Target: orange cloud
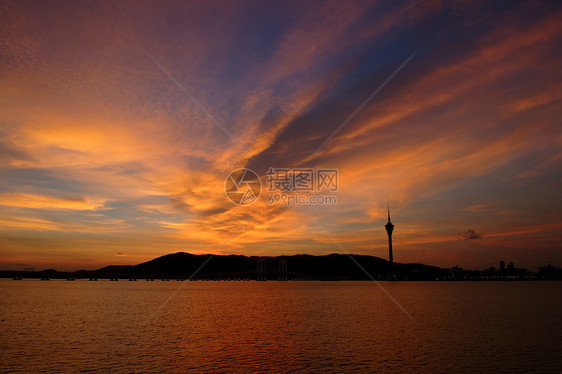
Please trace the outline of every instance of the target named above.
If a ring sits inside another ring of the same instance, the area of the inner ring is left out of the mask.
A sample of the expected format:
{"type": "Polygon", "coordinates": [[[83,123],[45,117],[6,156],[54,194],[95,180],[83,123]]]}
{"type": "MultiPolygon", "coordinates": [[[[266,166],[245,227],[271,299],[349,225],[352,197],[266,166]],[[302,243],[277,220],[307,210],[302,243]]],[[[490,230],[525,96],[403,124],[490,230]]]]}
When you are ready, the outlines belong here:
{"type": "Polygon", "coordinates": [[[103,207],[103,201],[94,202],[88,201],[83,198],[73,198],[75,197],[62,198],[29,194],[0,193],[0,205],[14,207],[37,209],[59,209],[82,210],[96,210],[103,207]]]}

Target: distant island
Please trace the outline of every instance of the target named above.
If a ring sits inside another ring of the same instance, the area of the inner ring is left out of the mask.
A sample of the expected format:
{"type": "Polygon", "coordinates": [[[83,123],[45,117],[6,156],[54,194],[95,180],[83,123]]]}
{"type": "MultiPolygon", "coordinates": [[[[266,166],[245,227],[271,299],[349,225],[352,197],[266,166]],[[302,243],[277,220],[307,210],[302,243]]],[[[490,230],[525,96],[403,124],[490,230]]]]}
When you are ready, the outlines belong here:
{"type": "Polygon", "coordinates": [[[53,269],[38,271],[0,271],[0,277],[17,279],[28,278],[39,278],[44,280],[61,278],[70,280],[84,278],[94,280],[107,278],[112,280],[123,279],[135,280],[139,279],[215,280],[231,280],[235,281],[250,280],[321,280],[328,281],[351,280],[389,280],[412,281],[447,280],[517,280],[562,279],[562,270],[549,265],[540,269],[538,274],[515,268],[511,262],[506,268],[502,260],[499,269],[491,268],[482,271],[476,270],[465,270],[459,267],[445,268],[415,263],[392,263],[392,273],[389,272],[389,261],[375,256],[359,255],[333,254],[318,256],[303,254],[288,256],[201,255],[179,252],[165,255],[137,265],[111,265],[95,270],[81,270],[73,272],[60,272],[53,269]]]}

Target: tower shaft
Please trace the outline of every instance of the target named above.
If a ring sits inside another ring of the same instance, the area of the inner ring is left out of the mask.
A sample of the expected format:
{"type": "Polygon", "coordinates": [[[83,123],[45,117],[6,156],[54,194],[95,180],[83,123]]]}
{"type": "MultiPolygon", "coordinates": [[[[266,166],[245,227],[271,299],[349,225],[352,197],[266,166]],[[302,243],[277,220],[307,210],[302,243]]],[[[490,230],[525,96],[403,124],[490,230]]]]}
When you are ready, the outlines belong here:
{"type": "Polygon", "coordinates": [[[393,261],[393,257],[392,242],[392,238],[391,234],[388,234],[389,250],[389,261],[392,266],[393,261]]]}

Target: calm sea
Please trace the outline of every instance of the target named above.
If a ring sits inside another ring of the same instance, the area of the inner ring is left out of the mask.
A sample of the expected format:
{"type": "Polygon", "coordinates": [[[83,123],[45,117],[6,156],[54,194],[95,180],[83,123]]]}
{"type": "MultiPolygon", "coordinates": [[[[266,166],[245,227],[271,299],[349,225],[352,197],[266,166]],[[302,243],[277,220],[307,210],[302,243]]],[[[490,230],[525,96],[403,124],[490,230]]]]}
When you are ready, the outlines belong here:
{"type": "Polygon", "coordinates": [[[194,282],[98,281],[30,280],[16,281],[1,279],[0,284],[0,372],[98,372],[102,373],[265,372],[330,372],[353,373],[390,372],[540,372],[561,373],[562,367],[562,282],[380,282],[414,319],[411,319],[374,282],[194,282]]]}

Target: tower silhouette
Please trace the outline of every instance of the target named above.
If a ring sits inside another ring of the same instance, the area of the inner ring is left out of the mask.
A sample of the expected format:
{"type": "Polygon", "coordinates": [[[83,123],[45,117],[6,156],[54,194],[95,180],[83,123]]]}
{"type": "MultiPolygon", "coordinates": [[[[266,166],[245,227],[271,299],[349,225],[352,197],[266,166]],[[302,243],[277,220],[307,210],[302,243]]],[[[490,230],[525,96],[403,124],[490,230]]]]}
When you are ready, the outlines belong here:
{"type": "Polygon", "coordinates": [[[389,249],[389,276],[393,276],[393,260],[392,241],[392,235],[394,227],[394,226],[391,222],[390,212],[389,207],[389,203],[388,206],[388,221],[385,227],[386,230],[388,235],[389,249]]]}

